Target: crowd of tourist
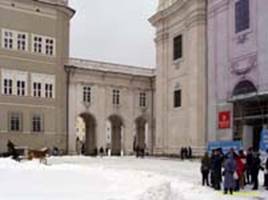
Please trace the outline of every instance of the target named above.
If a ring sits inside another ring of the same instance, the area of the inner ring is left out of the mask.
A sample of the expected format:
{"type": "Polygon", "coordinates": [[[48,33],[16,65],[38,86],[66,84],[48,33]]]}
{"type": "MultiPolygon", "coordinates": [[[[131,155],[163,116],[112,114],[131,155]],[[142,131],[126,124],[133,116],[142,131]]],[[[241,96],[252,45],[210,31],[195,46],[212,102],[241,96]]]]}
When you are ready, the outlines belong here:
{"type": "Polygon", "coordinates": [[[264,186],[268,191],[268,149],[262,162],[259,152],[253,151],[253,149],[249,148],[246,153],[242,150],[236,152],[231,148],[228,153],[224,154],[221,149],[216,149],[212,151],[211,156],[206,152],[201,161],[202,184],[205,185],[210,186],[216,190],[221,190],[222,186],[225,194],[230,193],[231,195],[235,191],[243,190],[246,185],[252,185],[252,190],[258,190],[259,186],[259,174],[260,170],[264,170],[264,186]]]}

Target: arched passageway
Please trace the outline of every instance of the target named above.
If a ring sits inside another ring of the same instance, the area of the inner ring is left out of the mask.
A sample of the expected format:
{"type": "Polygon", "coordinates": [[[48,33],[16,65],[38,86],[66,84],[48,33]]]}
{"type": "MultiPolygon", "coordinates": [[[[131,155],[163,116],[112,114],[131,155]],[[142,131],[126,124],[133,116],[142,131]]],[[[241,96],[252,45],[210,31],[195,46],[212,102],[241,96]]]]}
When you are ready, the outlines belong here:
{"type": "Polygon", "coordinates": [[[146,151],[147,146],[148,132],[148,124],[146,120],[142,117],[140,117],[135,120],[136,128],[136,132],[134,144],[134,149],[136,149],[138,148],[143,150],[146,151]]]}
{"type": "Polygon", "coordinates": [[[76,146],[76,150],[78,154],[93,155],[97,154],[96,153],[96,121],[94,117],[91,114],[87,113],[82,113],[78,118],[77,123],[82,120],[83,124],[81,124],[79,128],[77,124],[77,130],[76,146]],[[82,132],[81,130],[82,128],[82,132]],[[79,138],[79,142],[78,140],[79,138]]]}
{"type": "Polygon", "coordinates": [[[109,119],[111,126],[111,155],[113,155],[117,156],[121,155],[122,145],[123,126],[123,121],[120,116],[115,115],[113,115],[109,117],[109,119]]]}

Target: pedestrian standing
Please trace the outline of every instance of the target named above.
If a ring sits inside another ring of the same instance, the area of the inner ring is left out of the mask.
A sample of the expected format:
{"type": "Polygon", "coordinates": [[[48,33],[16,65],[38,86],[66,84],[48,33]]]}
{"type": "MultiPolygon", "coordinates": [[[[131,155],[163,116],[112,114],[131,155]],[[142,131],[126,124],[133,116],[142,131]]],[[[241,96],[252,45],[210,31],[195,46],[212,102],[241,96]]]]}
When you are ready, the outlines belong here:
{"type": "Polygon", "coordinates": [[[222,168],[222,159],[220,155],[220,151],[218,149],[214,151],[213,163],[212,161],[211,165],[213,166],[211,166],[213,173],[213,187],[215,190],[219,190],[221,189],[220,182],[221,184],[222,168]]]}
{"type": "Polygon", "coordinates": [[[258,178],[260,167],[261,169],[261,161],[259,155],[259,153],[258,152],[254,152],[253,155],[252,165],[251,172],[252,177],[253,187],[252,189],[254,190],[258,190],[259,182],[258,178]]]}
{"type": "Polygon", "coordinates": [[[208,187],[209,185],[209,180],[208,180],[210,168],[210,159],[207,152],[206,152],[201,161],[201,166],[202,180],[202,184],[204,187],[205,183],[208,187]]]}
{"type": "Polygon", "coordinates": [[[193,158],[192,157],[192,149],[189,145],[188,150],[188,151],[189,159],[193,158]]]}
{"type": "Polygon", "coordinates": [[[245,180],[246,184],[252,184],[252,172],[251,174],[252,168],[253,154],[252,155],[253,151],[252,153],[252,148],[249,148],[247,152],[246,159],[246,182],[245,180]]]}
{"type": "Polygon", "coordinates": [[[266,160],[265,165],[264,180],[264,185],[268,191],[268,148],[266,151],[266,160]]]}
{"type": "Polygon", "coordinates": [[[224,163],[224,194],[227,194],[228,192],[229,191],[232,196],[233,192],[235,184],[234,179],[234,175],[236,168],[236,163],[233,156],[233,152],[231,149],[224,163]]]}

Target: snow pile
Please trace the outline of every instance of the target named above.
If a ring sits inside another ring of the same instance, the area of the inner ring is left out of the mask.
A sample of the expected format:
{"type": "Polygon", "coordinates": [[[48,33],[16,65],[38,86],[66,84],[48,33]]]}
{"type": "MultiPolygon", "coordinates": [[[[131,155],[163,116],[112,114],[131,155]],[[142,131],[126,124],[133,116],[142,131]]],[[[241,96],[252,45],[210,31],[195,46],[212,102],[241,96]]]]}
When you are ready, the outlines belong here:
{"type": "Polygon", "coordinates": [[[58,200],[109,200],[168,200],[170,195],[170,185],[168,181],[165,177],[148,172],[125,169],[125,170],[118,170],[106,168],[101,165],[88,165],[62,164],[49,165],[47,166],[39,163],[39,161],[25,161],[21,163],[16,162],[9,159],[0,159],[0,175],[1,179],[0,186],[2,192],[0,194],[0,199],[7,200],[37,200],[41,199],[58,200]]]}

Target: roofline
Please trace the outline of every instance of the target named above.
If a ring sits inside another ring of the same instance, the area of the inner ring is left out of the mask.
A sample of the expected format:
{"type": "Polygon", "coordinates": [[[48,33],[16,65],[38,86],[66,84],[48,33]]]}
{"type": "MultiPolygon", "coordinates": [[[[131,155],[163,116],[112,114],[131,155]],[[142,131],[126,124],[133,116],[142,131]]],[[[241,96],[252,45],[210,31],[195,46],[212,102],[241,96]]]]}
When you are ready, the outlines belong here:
{"type": "Polygon", "coordinates": [[[144,67],[135,65],[119,64],[121,63],[111,62],[106,61],[94,60],[88,59],[78,58],[70,57],[69,60],[85,61],[92,62],[100,64],[115,65],[123,67],[130,67],[136,69],[134,68],[139,69],[151,70],[154,71],[155,69],[155,67],[148,67],[150,66],[144,67]]]}
{"type": "Polygon", "coordinates": [[[104,71],[100,69],[89,69],[73,65],[67,64],[64,65],[64,66],[67,72],[70,72],[76,70],[80,70],[91,71],[105,73],[118,74],[126,76],[130,76],[137,77],[148,78],[153,79],[157,76],[153,73],[154,74],[150,75],[134,74],[125,72],[113,71],[104,71]]]}
{"type": "Polygon", "coordinates": [[[43,0],[31,0],[42,4],[46,4],[47,5],[59,7],[61,9],[67,10],[66,11],[70,16],[72,18],[76,11],[73,9],[71,7],[56,3],[41,1],[43,0]]]}

